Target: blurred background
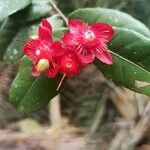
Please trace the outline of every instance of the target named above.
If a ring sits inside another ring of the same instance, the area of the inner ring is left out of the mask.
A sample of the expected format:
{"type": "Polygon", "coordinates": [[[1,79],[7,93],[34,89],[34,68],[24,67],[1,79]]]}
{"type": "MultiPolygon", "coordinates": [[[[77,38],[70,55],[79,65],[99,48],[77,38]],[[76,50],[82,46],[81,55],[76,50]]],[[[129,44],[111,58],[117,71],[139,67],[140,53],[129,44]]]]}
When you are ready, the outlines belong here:
{"type": "MultiPolygon", "coordinates": [[[[10,86],[18,70],[18,65],[15,64],[7,66],[1,63],[0,66],[0,133],[0,150],[69,150],[130,150],[134,149],[143,150],[150,150],[150,108],[149,97],[133,92],[122,87],[118,87],[111,81],[106,80],[102,73],[101,74],[93,64],[85,68],[79,76],[69,79],[62,89],[61,93],[50,102],[47,107],[38,112],[27,114],[22,114],[16,111],[14,107],[9,102],[8,94],[10,86]]],[[[62,11],[66,15],[78,8],[95,7],[100,7],[116,9],[127,13],[141,21],[150,28],[150,0],[55,0],[56,4],[62,11]]]]}

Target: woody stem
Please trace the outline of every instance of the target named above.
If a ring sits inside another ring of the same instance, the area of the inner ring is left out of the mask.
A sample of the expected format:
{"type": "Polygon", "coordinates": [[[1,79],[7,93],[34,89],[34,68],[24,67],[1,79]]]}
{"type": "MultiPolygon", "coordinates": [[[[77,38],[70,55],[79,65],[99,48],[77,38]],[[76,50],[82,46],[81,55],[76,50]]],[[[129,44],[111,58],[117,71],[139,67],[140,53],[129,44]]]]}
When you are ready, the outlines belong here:
{"type": "Polygon", "coordinates": [[[67,18],[57,6],[53,0],[50,0],[50,3],[52,6],[56,11],[62,18],[65,22],[67,25],[68,23],[68,19],[67,18]]]}

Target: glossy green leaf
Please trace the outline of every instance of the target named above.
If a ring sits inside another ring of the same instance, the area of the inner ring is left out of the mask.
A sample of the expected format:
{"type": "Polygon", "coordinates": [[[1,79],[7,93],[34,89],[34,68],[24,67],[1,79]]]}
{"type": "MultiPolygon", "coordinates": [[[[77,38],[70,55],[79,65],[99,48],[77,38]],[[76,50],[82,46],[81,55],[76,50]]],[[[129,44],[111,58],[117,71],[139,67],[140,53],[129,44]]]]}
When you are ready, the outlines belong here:
{"type": "Polygon", "coordinates": [[[5,63],[9,64],[14,62],[18,60],[22,57],[23,53],[22,52],[22,48],[24,44],[28,39],[31,36],[36,34],[39,23],[35,23],[37,24],[23,26],[14,37],[10,43],[11,44],[7,45],[6,51],[5,51],[3,60],[4,60],[5,63]]]}
{"type": "Polygon", "coordinates": [[[24,57],[21,62],[20,68],[18,74],[12,84],[10,91],[10,100],[17,109],[22,112],[27,112],[36,111],[47,105],[47,104],[53,97],[57,95],[57,91],[56,90],[58,83],[58,78],[51,79],[45,76],[46,75],[41,75],[40,77],[36,78],[31,75],[31,62],[28,58],[24,57]]]}
{"type": "Polygon", "coordinates": [[[3,56],[8,46],[11,42],[15,36],[18,30],[21,28],[22,24],[19,24],[18,22],[18,24],[13,20],[10,18],[9,18],[4,21],[2,23],[0,27],[0,40],[1,38],[0,43],[0,58],[2,61],[3,57],[3,56]]]}
{"type": "Polygon", "coordinates": [[[18,0],[13,1],[15,0],[1,0],[0,3],[0,22],[2,21],[9,16],[18,11],[25,8],[26,7],[31,4],[32,0],[20,0],[22,1],[18,0]]]}
{"type": "Polygon", "coordinates": [[[64,22],[62,18],[62,17],[57,14],[52,16],[48,18],[47,18],[51,25],[52,25],[52,29],[53,31],[58,30],[58,29],[63,27],[64,26],[64,22]]]}
{"type": "Polygon", "coordinates": [[[150,38],[148,38],[140,34],[135,31],[129,29],[121,28],[115,28],[116,34],[112,41],[109,44],[109,49],[114,52],[133,62],[149,71],[150,71],[150,38]]]}
{"type": "Polygon", "coordinates": [[[113,65],[107,65],[97,60],[95,63],[99,70],[102,71],[105,76],[109,79],[115,82],[116,84],[124,86],[134,91],[145,94],[150,96],[150,72],[142,68],[128,60],[112,52],[111,53],[113,57],[113,61],[114,61],[113,65]]]}
{"type": "Polygon", "coordinates": [[[125,13],[121,12],[117,10],[110,9],[104,8],[87,8],[85,9],[79,9],[70,14],[69,18],[78,18],[82,19],[90,24],[92,24],[96,22],[106,22],[114,26],[114,27],[118,27],[130,29],[135,31],[139,33],[144,35],[145,36],[150,37],[150,30],[143,24],[139,21],[135,19],[129,15],[125,13]]]}
{"type": "MultiPolygon", "coordinates": [[[[33,0],[32,5],[31,5],[25,9],[18,12],[12,15],[7,19],[0,24],[0,58],[2,61],[4,53],[9,53],[10,50],[10,55],[5,56],[5,61],[7,56],[7,58],[8,58],[6,62],[9,63],[14,61],[21,57],[20,52],[15,51],[21,49],[21,45],[19,41],[18,42],[14,41],[19,38],[20,41],[23,40],[27,39],[28,33],[29,33],[30,36],[34,31],[32,32],[31,30],[34,28],[35,22],[29,25],[28,22],[35,21],[39,22],[40,21],[36,19],[39,19],[48,15],[51,10],[51,6],[48,2],[48,0],[41,0],[43,1],[37,0],[33,0]],[[19,57],[15,54],[19,54],[19,57]],[[25,34],[24,34],[26,30],[27,33],[25,34]],[[15,56],[13,55],[14,53],[15,55],[15,56]],[[31,31],[31,33],[29,32],[31,31]]],[[[19,3],[20,5],[20,0],[19,3]]]]}
{"type": "Polygon", "coordinates": [[[68,29],[64,27],[62,28],[61,28],[57,30],[56,30],[53,32],[54,40],[57,41],[61,39],[65,32],[69,31],[68,30],[68,29]]]}
{"type": "Polygon", "coordinates": [[[13,20],[14,19],[18,22],[24,23],[25,22],[29,22],[40,19],[40,18],[45,17],[50,15],[50,11],[52,10],[52,6],[50,5],[49,0],[32,0],[32,5],[31,5],[25,9],[17,13],[13,16],[13,20]]]}
{"type": "MultiPolygon", "coordinates": [[[[22,55],[22,48],[24,43],[28,40],[31,35],[33,35],[37,34],[37,30],[40,23],[40,22],[36,23],[35,23],[31,25],[26,25],[21,28],[15,36],[11,42],[6,49],[6,51],[4,55],[4,62],[8,64],[11,63],[12,63],[18,60],[22,57],[23,53],[22,55]]],[[[53,31],[62,27],[64,23],[60,16],[58,15],[54,15],[51,17],[47,18],[51,25],[52,25],[53,29],[53,31]]]]}

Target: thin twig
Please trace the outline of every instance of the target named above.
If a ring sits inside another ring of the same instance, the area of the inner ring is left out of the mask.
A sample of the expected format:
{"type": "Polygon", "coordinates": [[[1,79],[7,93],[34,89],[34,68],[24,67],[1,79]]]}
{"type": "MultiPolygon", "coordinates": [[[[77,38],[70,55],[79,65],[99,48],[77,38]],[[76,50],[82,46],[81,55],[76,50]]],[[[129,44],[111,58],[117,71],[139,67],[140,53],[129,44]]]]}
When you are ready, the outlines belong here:
{"type": "Polygon", "coordinates": [[[56,90],[57,92],[59,90],[66,76],[66,74],[64,74],[61,79],[61,81],[60,81],[58,86],[56,90]]]}
{"type": "Polygon", "coordinates": [[[61,11],[57,6],[53,0],[50,0],[50,3],[52,6],[56,11],[62,18],[65,22],[67,25],[68,23],[68,19],[61,11]]]}

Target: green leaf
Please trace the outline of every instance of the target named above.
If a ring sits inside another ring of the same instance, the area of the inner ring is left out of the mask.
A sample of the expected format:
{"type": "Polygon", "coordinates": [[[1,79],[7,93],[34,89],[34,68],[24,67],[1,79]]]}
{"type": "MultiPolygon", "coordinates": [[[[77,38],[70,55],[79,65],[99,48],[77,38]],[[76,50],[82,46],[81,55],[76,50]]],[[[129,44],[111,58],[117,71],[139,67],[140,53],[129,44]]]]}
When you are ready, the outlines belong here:
{"type": "MultiPolygon", "coordinates": [[[[14,37],[11,42],[6,49],[4,56],[4,62],[8,64],[11,63],[12,63],[18,60],[22,57],[23,53],[22,55],[22,48],[24,43],[28,40],[30,36],[37,34],[38,27],[40,23],[41,22],[36,22],[38,23],[35,23],[31,25],[26,25],[22,27],[14,37]]],[[[54,31],[62,27],[64,23],[60,16],[58,15],[54,15],[51,17],[47,18],[51,25],[52,25],[53,29],[53,31],[54,31]]]]}
{"type": "Polygon", "coordinates": [[[134,91],[145,94],[149,96],[150,96],[150,72],[142,68],[128,60],[112,52],[111,53],[113,57],[113,61],[114,61],[113,65],[107,65],[97,60],[96,62],[95,60],[95,65],[97,66],[100,71],[102,71],[105,76],[109,79],[115,82],[116,84],[125,86],[126,87],[134,91]]]}
{"type": "Polygon", "coordinates": [[[58,30],[64,26],[64,22],[62,18],[62,17],[57,14],[52,16],[48,18],[47,18],[49,22],[52,26],[53,31],[58,30]]]}
{"type": "Polygon", "coordinates": [[[23,26],[13,38],[9,45],[7,45],[7,47],[5,51],[3,59],[5,63],[9,64],[14,62],[18,60],[22,57],[23,53],[22,52],[22,48],[24,44],[28,39],[31,36],[36,34],[39,23],[35,23],[35,24],[23,26]]]}
{"type": "Polygon", "coordinates": [[[10,0],[1,0],[0,3],[0,22],[2,21],[9,16],[18,11],[25,8],[26,7],[30,4],[31,4],[32,0],[20,0],[22,1],[18,0],[14,0],[16,1],[10,0]]]}
{"type": "Polygon", "coordinates": [[[9,18],[4,21],[2,23],[0,27],[0,40],[1,38],[0,43],[0,57],[1,61],[3,59],[3,55],[4,55],[6,49],[11,42],[14,37],[19,29],[21,28],[22,24],[19,24],[18,22],[18,24],[13,20],[10,18],[9,18]]]}
{"type": "Polygon", "coordinates": [[[112,41],[109,44],[109,49],[114,52],[135,63],[143,68],[144,68],[149,71],[150,71],[150,38],[148,38],[140,34],[135,31],[129,29],[121,28],[115,28],[116,34],[112,41]]]}
{"type": "Polygon", "coordinates": [[[61,28],[57,30],[56,30],[53,32],[54,40],[57,41],[61,39],[64,33],[68,31],[68,29],[64,27],[65,28],[61,28]]]}
{"type": "MultiPolygon", "coordinates": [[[[0,24],[0,59],[2,60],[4,56],[3,55],[5,54],[5,51],[9,51],[10,49],[10,55],[5,56],[5,61],[7,56],[8,60],[7,63],[13,62],[15,60],[19,58],[21,58],[16,55],[14,56],[12,53],[14,52],[20,55],[21,56],[19,51],[18,53],[15,51],[19,49],[19,45],[21,45],[19,41],[13,44],[15,38],[16,40],[18,35],[19,36],[19,40],[26,39],[27,39],[28,33],[31,31],[33,26],[34,26],[35,22],[29,25],[29,24],[26,23],[30,21],[35,21],[43,17],[46,17],[49,13],[51,9],[51,7],[48,2],[48,0],[41,0],[43,1],[37,0],[33,0],[32,5],[31,5],[25,9],[18,12],[12,15],[7,19],[0,24]],[[25,29],[27,31],[27,35],[19,33],[20,32],[24,33],[25,29]],[[14,46],[11,45],[16,45],[16,47],[14,46]],[[29,30],[27,29],[28,27],[29,29],[29,30]],[[22,39],[21,37],[22,35],[22,39]]],[[[32,33],[35,31],[31,32],[32,33]]],[[[20,2],[19,3],[20,5],[20,2]]],[[[39,24],[39,21],[38,22],[39,24]]],[[[21,51],[21,48],[20,49],[21,51]]],[[[9,52],[6,52],[7,53],[9,52]]]]}
{"type": "Polygon", "coordinates": [[[104,8],[88,8],[84,9],[79,9],[70,14],[69,18],[75,18],[82,19],[90,24],[92,24],[96,22],[105,22],[110,24],[114,26],[114,27],[118,27],[130,29],[138,32],[139,33],[144,35],[145,36],[150,37],[150,30],[143,24],[139,21],[135,19],[129,15],[125,13],[121,12],[117,10],[110,9],[104,8]]]}
{"type": "Polygon", "coordinates": [[[17,13],[13,16],[13,20],[14,19],[18,22],[24,23],[29,22],[40,19],[40,18],[45,17],[50,15],[50,11],[52,10],[52,6],[50,5],[49,0],[32,0],[32,5],[31,5],[25,9],[17,13]]]}
{"type": "Polygon", "coordinates": [[[23,57],[18,74],[12,84],[10,91],[10,100],[17,109],[22,112],[29,112],[36,111],[47,105],[47,104],[53,97],[57,95],[57,91],[56,90],[58,83],[59,76],[58,78],[51,79],[47,77],[44,75],[42,75],[37,78],[33,77],[31,74],[31,61],[29,61],[29,59],[25,57],[23,57]]]}
{"type": "Polygon", "coordinates": [[[95,63],[98,68],[104,73],[107,78],[111,79],[116,83],[120,85],[124,86],[134,91],[149,95],[150,97],[150,41],[150,32],[148,28],[143,24],[130,16],[124,13],[120,12],[116,10],[101,8],[88,8],[86,9],[81,9],[74,12],[70,15],[70,18],[79,18],[85,21],[90,24],[94,24],[96,22],[105,22],[110,24],[114,26],[116,33],[113,39],[109,44],[109,49],[114,52],[112,52],[114,63],[113,65],[106,65],[98,61],[95,63]]]}

